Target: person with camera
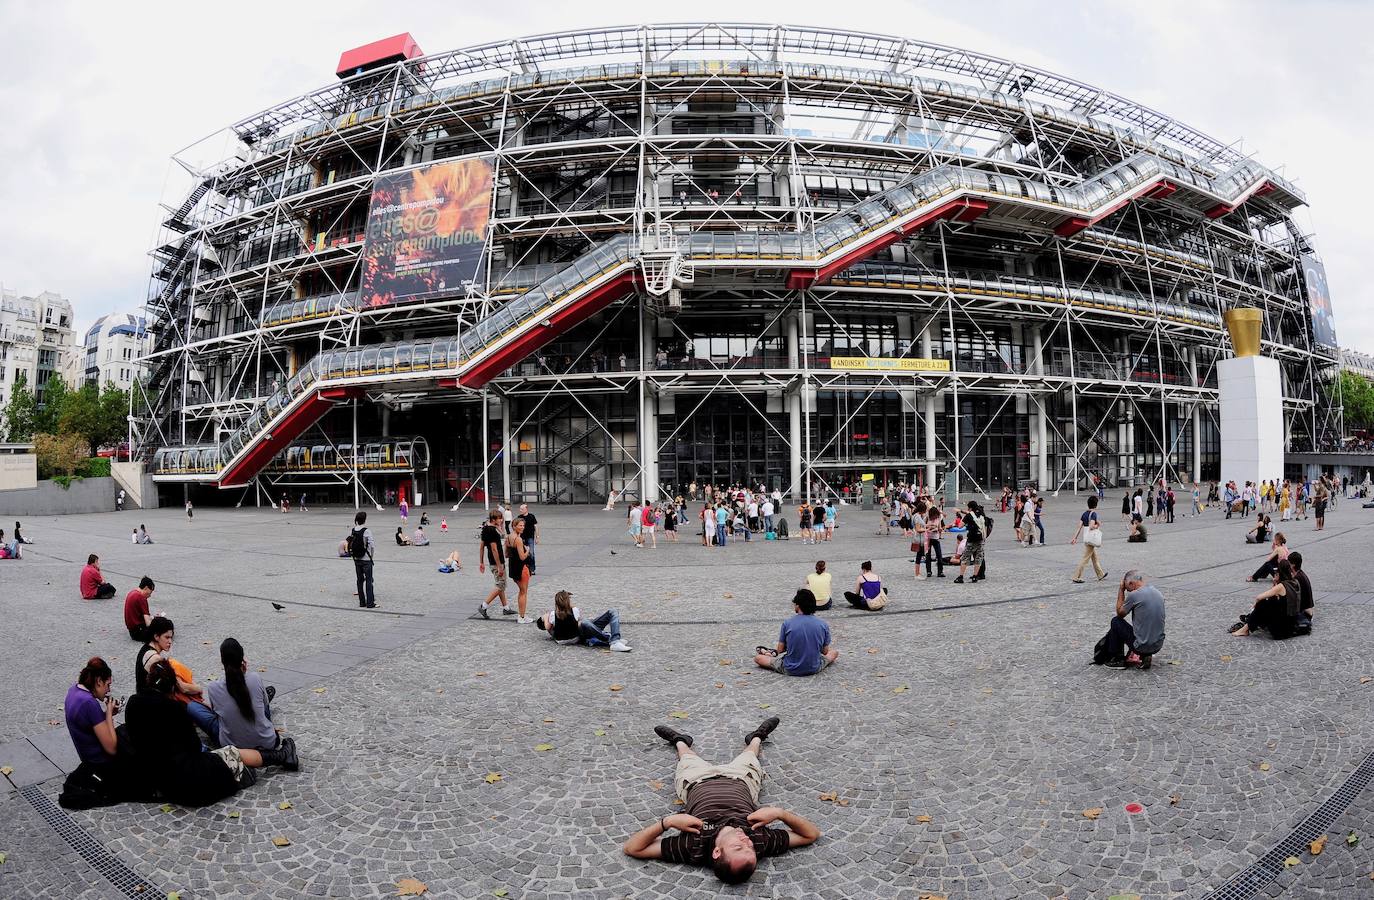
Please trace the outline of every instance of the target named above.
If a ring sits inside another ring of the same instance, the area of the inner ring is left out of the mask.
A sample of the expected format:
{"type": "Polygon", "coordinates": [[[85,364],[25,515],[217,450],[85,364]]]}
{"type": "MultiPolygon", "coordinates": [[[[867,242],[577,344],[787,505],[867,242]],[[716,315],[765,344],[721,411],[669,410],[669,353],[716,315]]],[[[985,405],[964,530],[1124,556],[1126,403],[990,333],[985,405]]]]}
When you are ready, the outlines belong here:
{"type": "Polygon", "coordinates": [[[1115,611],[1106,639],[1106,667],[1118,669],[1136,665],[1145,670],[1151,669],[1152,657],[1161,650],[1165,639],[1165,601],[1159,590],[1148,582],[1147,577],[1136,570],[1130,570],[1124,576],[1118,588],[1115,611]],[[1125,621],[1129,614],[1131,622],[1125,621]]]}
{"type": "Polygon", "coordinates": [[[67,692],[64,704],[66,725],[81,764],[101,775],[110,770],[114,763],[117,751],[117,739],[114,720],[121,710],[121,705],[111,694],[113,678],[112,670],[103,658],[97,656],[89,659],[79,674],[77,682],[67,692]]]}
{"type": "Polygon", "coordinates": [[[740,884],[752,877],[759,857],[776,856],[813,843],[821,837],[820,829],[802,816],[773,806],[759,807],[759,796],[764,774],[759,759],[761,745],[781,722],[773,716],[745,737],[746,749],[727,765],[709,764],[692,749],[693,738],[661,724],[654,729],[656,734],[673,745],[679,757],[674,780],[677,797],[685,806],[685,812],[660,818],[630,837],[623,846],[624,853],[635,858],[711,867],[718,879],[727,884],[740,884]],[[772,823],[781,823],[785,828],[771,828],[772,823]],[[671,828],[679,833],[665,837],[671,828]]]}

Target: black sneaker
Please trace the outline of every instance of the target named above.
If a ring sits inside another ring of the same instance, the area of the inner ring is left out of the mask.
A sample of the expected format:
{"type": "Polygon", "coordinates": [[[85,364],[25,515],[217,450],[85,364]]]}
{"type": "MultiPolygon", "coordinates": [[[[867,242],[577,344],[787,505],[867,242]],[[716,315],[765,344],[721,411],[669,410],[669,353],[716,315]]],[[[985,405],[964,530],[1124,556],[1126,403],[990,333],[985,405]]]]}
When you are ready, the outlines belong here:
{"type": "Polygon", "coordinates": [[[502,615],[516,615],[518,611],[509,606],[502,606],[502,615]]]}
{"type": "Polygon", "coordinates": [[[1108,660],[1105,664],[1106,667],[1116,669],[1123,669],[1127,668],[1127,660],[1123,657],[1116,657],[1108,660]]]}
{"type": "Polygon", "coordinates": [[[1140,670],[1150,670],[1152,667],[1152,654],[1140,654],[1140,670]]]}
{"type": "Polygon", "coordinates": [[[961,575],[956,577],[953,583],[960,584],[965,582],[965,578],[961,575]]]}
{"type": "Polygon", "coordinates": [[[485,619],[490,619],[488,611],[487,604],[483,603],[479,604],[478,613],[485,619]]]}
{"type": "Polygon", "coordinates": [[[752,732],[745,736],[744,741],[746,747],[756,738],[764,742],[769,736],[780,724],[780,718],[774,716],[765,720],[752,732]]]}
{"type": "Polygon", "coordinates": [[[1098,577],[1097,581],[1102,581],[1107,578],[1109,573],[1105,571],[1098,577]]]}
{"type": "Polygon", "coordinates": [[[257,779],[253,770],[245,765],[237,780],[238,789],[245,789],[251,787],[256,784],[257,779]]]}
{"type": "Polygon", "coordinates": [[[664,740],[674,745],[680,742],[689,747],[693,746],[693,739],[691,736],[684,734],[669,726],[665,725],[659,725],[654,728],[654,733],[664,740]]]}

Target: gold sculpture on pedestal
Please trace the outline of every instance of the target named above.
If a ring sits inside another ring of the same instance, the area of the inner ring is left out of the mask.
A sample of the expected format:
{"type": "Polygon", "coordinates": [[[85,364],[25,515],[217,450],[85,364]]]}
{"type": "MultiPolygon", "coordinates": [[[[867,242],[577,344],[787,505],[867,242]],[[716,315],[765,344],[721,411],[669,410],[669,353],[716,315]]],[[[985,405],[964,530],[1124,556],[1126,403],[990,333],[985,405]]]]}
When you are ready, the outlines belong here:
{"type": "Polygon", "coordinates": [[[1260,309],[1252,307],[1234,307],[1225,312],[1224,321],[1232,340],[1235,357],[1259,356],[1260,352],[1263,315],[1260,309]]]}

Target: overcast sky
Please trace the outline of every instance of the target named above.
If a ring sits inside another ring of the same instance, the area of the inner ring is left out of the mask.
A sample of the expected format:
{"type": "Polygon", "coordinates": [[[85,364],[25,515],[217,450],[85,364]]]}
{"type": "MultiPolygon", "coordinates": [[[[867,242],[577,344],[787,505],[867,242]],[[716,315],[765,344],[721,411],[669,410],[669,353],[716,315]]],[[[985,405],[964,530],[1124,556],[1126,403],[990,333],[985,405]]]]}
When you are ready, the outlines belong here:
{"type": "Polygon", "coordinates": [[[1146,103],[1228,143],[1235,141],[1306,190],[1311,207],[1297,213],[1302,228],[1314,232],[1328,271],[1340,343],[1374,353],[1374,279],[1364,277],[1374,231],[1364,207],[1374,133],[1374,57],[1366,47],[1374,26],[1374,2],[1280,2],[1276,0],[1167,0],[1073,3],[782,2],[574,3],[333,2],[322,4],[244,1],[228,4],[0,0],[0,283],[25,294],[51,289],[72,299],[81,325],[107,312],[137,310],[146,294],[149,250],[165,203],[175,204],[171,154],[248,114],[330,82],[341,50],[407,30],[428,53],[544,31],[652,21],[756,21],[850,28],[946,43],[1041,66],[1146,103]]]}

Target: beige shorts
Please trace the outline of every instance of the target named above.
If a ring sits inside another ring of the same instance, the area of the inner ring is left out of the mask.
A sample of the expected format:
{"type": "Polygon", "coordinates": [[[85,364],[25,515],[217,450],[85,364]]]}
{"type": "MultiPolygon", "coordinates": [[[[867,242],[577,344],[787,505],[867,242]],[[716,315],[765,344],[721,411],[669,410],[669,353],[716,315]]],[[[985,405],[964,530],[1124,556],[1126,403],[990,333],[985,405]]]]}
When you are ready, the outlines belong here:
{"type": "Polygon", "coordinates": [[[742,781],[747,785],[752,799],[757,804],[764,775],[758,756],[746,749],[729,763],[724,765],[711,764],[695,754],[688,754],[679,759],[675,775],[675,788],[678,798],[686,802],[688,790],[697,783],[712,777],[727,777],[742,781]]]}
{"type": "MultiPolygon", "coordinates": [[[[781,654],[772,658],[770,665],[773,671],[782,674],[787,674],[784,668],[784,664],[785,654],[781,654]]],[[[821,661],[821,666],[818,672],[824,670],[831,662],[830,658],[822,656],[821,661]]]]}
{"type": "Polygon", "coordinates": [[[233,746],[227,746],[209,752],[220,757],[229,769],[236,781],[242,776],[245,766],[238,748],[233,746]]]}
{"type": "Polygon", "coordinates": [[[495,588],[499,591],[505,591],[507,587],[507,578],[503,571],[493,567],[490,570],[493,577],[495,588]]]}

